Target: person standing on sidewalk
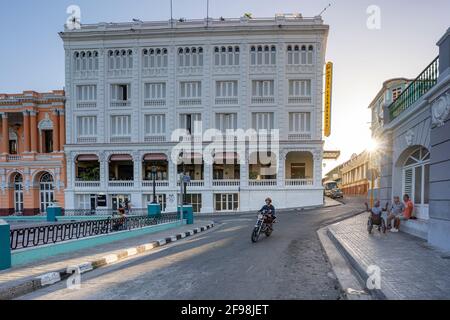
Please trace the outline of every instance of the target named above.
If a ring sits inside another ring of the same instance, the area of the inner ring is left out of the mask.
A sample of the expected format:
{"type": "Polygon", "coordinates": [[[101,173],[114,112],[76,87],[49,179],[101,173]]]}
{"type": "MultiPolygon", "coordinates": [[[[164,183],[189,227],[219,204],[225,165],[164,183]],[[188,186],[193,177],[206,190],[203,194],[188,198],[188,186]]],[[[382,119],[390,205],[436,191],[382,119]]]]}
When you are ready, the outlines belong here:
{"type": "Polygon", "coordinates": [[[400,223],[400,217],[404,215],[403,214],[405,210],[405,204],[400,201],[400,197],[395,195],[393,203],[391,205],[387,219],[387,224],[388,230],[389,228],[391,232],[398,232],[398,228],[400,223]],[[393,226],[392,222],[394,222],[393,226]]]}

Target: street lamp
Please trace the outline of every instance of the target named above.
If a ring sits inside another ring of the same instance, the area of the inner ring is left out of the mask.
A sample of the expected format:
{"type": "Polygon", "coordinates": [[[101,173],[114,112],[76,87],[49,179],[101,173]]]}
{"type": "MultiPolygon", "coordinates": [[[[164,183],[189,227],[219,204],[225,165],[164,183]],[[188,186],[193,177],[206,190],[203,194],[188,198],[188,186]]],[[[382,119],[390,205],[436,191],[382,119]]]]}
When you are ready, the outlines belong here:
{"type": "Polygon", "coordinates": [[[377,153],[379,145],[378,141],[372,138],[369,142],[368,149],[369,160],[369,164],[371,175],[371,181],[370,188],[371,186],[370,201],[370,207],[372,208],[374,204],[374,182],[375,178],[374,176],[375,166],[373,162],[374,155],[377,153]]]}
{"type": "Polygon", "coordinates": [[[156,195],[156,181],[157,167],[154,165],[153,165],[151,170],[153,179],[153,199],[152,204],[157,204],[156,195]]]}

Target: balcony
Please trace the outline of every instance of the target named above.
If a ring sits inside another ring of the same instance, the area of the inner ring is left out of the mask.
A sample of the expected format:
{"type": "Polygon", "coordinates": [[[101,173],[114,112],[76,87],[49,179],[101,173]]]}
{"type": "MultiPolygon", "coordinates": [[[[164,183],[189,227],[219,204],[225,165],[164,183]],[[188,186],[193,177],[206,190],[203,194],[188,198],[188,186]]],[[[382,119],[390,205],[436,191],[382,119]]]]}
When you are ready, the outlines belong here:
{"type": "Polygon", "coordinates": [[[202,103],[202,102],[201,98],[182,98],[180,99],[179,100],[179,105],[182,106],[190,106],[201,105],[202,103]]]}
{"type": "MultiPolygon", "coordinates": [[[[204,185],[204,180],[192,180],[186,185],[189,187],[203,187],[204,185]]],[[[180,186],[180,182],[178,180],[177,184],[178,188],[180,186]]]]}
{"type": "Polygon", "coordinates": [[[261,180],[249,180],[248,182],[250,187],[272,187],[277,185],[277,180],[275,179],[265,179],[261,180]]]}
{"type": "Polygon", "coordinates": [[[312,102],[312,98],[307,96],[303,97],[296,97],[292,96],[288,98],[288,104],[308,104],[312,102]]]}
{"type": "Polygon", "coordinates": [[[119,181],[109,181],[108,186],[111,188],[133,188],[134,186],[134,181],[123,181],[117,180],[119,181]]]}
{"type": "Polygon", "coordinates": [[[252,97],[251,102],[253,104],[259,105],[270,104],[274,104],[275,102],[275,98],[273,97],[252,97]]]}
{"type": "Polygon", "coordinates": [[[131,142],[131,137],[129,136],[122,137],[118,136],[119,137],[111,137],[110,140],[111,143],[127,143],[131,142]]]}
{"type": "Polygon", "coordinates": [[[22,160],[22,156],[20,155],[7,155],[7,161],[20,161],[22,160]]]}
{"type": "Polygon", "coordinates": [[[92,102],[85,101],[81,102],[77,102],[76,106],[78,110],[79,109],[95,109],[97,107],[97,103],[96,102],[92,102]]]}
{"type": "Polygon", "coordinates": [[[313,186],[314,184],[314,183],[313,179],[286,179],[285,181],[285,185],[288,186],[292,187],[305,186],[313,186]]]}
{"type": "MultiPolygon", "coordinates": [[[[169,181],[160,180],[157,180],[156,182],[155,180],[156,188],[166,187],[169,187],[169,181]]],[[[145,180],[141,182],[142,187],[145,188],[153,188],[153,181],[151,180],[145,180]]]]}
{"type": "Polygon", "coordinates": [[[388,108],[390,117],[390,122],[396,118],[403,112],[413,105],[417,101],[435,85],[437,81],[439,74],[439,57],[436,57],[425,69],[400,95],[388,108]]]}
{"type": "Polygon", "coordinates": [[[81,188],[85,189],[100,188],[101,183],[99,182],[101,181],[75,181],[75,188],[81,188]]]}
{"type": "Polygon", "coordinates": [[[227,98],[215,98],[215,105],[238,105],[238,101],[239,102],[237,97],[229,97],[227,98]]]}
{"type": "Polygon", "coordinates": [[[289,134],[288,135],[288,140],[290,141],[294,141],[311,140],[312,138],[312,134],[310,133],[291,133],[289,134]]]}
{"type": "Polygon", "coordinates": [[[145,100],[144,102],[144,106],[149,107],[158,107],[165,106],[166,104],[166,100],[164,99],[154,99],[150,100],[145,100]]]}
{"type": "Polygon", "coordinates": [[[77,139],[77,143],[84,144],[98,143],[97,142],[97,137],[78,137],[77,139]]]}
{"type": "Polygon", "coordinates": [[[213,180],[213,186],[216,187],[239,187],[240,185],[240,180],[238,179],[234,179],[226,180],[228,179],[224,179],[222,180],[213,180]]]}
{"type": "Polygon", "coordinates": [[[117,108],[130,107],[131,105],[131,101],[112,101],[110,104],[111,107],[113,108],[117,108]]]}
{"type": "Polygon", "coordinates": [[[166,141],[166,136],[162,135],[157,135],[155,136],[145,136],[144,138],[144,142],[153,143],[161,143],[166,141]]]}

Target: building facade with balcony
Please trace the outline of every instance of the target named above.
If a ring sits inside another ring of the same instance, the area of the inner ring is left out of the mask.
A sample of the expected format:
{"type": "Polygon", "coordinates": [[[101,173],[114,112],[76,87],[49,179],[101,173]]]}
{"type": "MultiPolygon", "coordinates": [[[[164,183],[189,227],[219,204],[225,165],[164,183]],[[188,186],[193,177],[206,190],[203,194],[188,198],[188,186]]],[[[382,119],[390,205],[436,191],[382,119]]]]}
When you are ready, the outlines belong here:
{"type": "Polygon", "coordinates": [[[165,211],[177,209],[178,174],[184,171],[191,179],[188,185],[188,198],[196,212],[243,211],[259,208],[267,196],[271,196],[277,208],[318,205],[323,203],[321,180],[323,151],[322,128],[322,107],[323,75],[328,29],[320,17],[282,16],[265,19],[225,19],[215,20],[119,23],[86,25],[77,30],[66,30],[59,35],[63,38],[66,57],[67,171],[66,208],[89,209],[103,207],[115,209],[128,200],[135,207],[145,207],[152,198],[152,169],[156,170],[157,196],[165,211]],[[201,151],[182,154],[178,163],[172,162],[172,152],[177,143],[170,138],[176,129],[184,129],[188,138],[201,120],[201,130],[214,128],[221,132],[240,129],[268,130],[279,129],[279,152],[275,152],[271,164],[276,163],[277,171],[267,174],[265,166],[251,150],[216,152],[213,164],[205,162],[201,151]]]}
{"type": "Polygon", "coordinates": [[[418,219],[407,221],[401,228],[405,231],[428,240],[432,244],[445,249],[450,249],[450,169],[450,132],[448,126],[450,107],[450,34],[448,30],[438,43],[439,49],[439,56],[430,63],[416,79],[401,84],[403,89],[396,99],[387,100],[382,107],[383,111],[381,118],[381,112],[376,103],[372,103],[372,134],[379,142],[380,147],[377,157],[377,165],[380,169],[380,200],[385,201],[392,201],[393,196],[409,195],[414,203],[415,207],[413,215],[418,219]]]}
{"type": "Polygon", "coordinates": [[[63,150],[65,142],[65,98],[64,91],[57,90],[47,93],[39,93],[31,91],[26,91],[21,94],[0,94],[0,116],[1,120],[0,141],[1,145],[0,156],[0,215],[33,215],[44,213],[48,205],[55,201],[64,206],[64,191],[66,180],[65,158],[63,150]]]}
{"type": "MultiPolygon", "coordinates": [[[[345,195],[356,196],[367,196],[370,189],[372,189],[371,183],[372,179],[370,170],[369,169],[369,153],[365,151],[359,154],[353,154],[350,160],[347,161],[340,166],[341,182],[341,189],[345,195]]],[[[374,196],[377,192],[377,186],[374,182],[374,196]]]]}

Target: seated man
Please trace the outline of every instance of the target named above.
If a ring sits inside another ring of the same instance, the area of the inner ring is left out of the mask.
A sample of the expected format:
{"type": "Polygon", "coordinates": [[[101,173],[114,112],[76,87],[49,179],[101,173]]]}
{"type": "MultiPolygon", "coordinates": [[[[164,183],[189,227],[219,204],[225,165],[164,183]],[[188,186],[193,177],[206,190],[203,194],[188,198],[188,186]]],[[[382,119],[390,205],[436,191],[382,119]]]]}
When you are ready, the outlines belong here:
{"type": "Polygon", "coordinates": [[[395,196],[392,204],[390,208],[389,213],[387,220],[387,224],[388,230],[389,228],[391,232],[398,232],[398,228],[400,224],[400,220],[405,218],[404,217],[405,205],[401,202],[399,197],[395,196]],[[394,222],[393,226],[391,226],[393,221],[394,222]]]}
{"type": "Polygon", "coordinates": [[[382,214],[383,211],[387,211],[387,208],[388,204],[387,202],[385,208],[381,208],[381,205],[379,200],[377,200],[376,202],[375,200],[374,206],[369,211],[369,206],[366,201],[366,204],[365,202],[366,207],[366,211],[371,212],[371,218],[373,223],[379,225],[377,224],[381,224],[382,214]]]}

